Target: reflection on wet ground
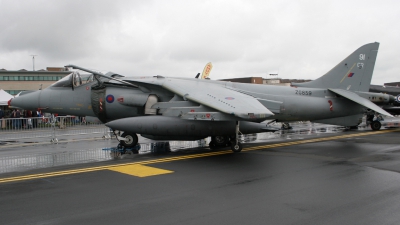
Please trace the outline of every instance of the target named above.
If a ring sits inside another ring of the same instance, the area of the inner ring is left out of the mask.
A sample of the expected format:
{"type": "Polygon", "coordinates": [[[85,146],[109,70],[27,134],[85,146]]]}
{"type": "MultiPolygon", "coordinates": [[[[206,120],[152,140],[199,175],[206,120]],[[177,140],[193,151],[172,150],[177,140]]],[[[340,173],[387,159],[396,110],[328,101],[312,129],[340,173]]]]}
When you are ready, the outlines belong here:
{"type": "MultiPolygon", "coordinates": [[[[90,141],[92,142],[68,139],[62,140],[58,145],[44,144],[43,140],[38,138],[38,140],[7,140],[0,141],[0,152],[5,151],[0,156],[0,173],[4,173],[59,166],[111,160],[135,156],[131,152],[127,152],[128,154],[122,156],[120,151],[112,151],[118,142],[114,139],[106,141],[100,139],[90,141]],[[9,144],[27,144],[24,146],[8,148],[6,152],[3,147],[9,144]],[[37,149],[32,148],[37,145],[37,149]],[[71,146],[73,141],[75,145],[71,146]],[[95,144],[96,148],[92,148],[95,144]]],[[[266,143],[279,140],[286,140],[295,139],[300,140],[305,138],[309,135],[317,136],[326,133],[338,133],[346,131],[344,127],[306,122],[291,123],[293,129],[287,130],[281,130],[274,133],[273,132],[244,135],[240,135],[241,143],[255,143],[264,142],[266,143]]],[[[169,151],[174,152],[181,151],[187,149],[199,148],[208,149],[209,139],[198,141],[169,141],[169,151]]],[[[153,141],[141,137],[139,141],[141,148],[138,154],[145,154],[154,153],[158,145],[155,145],[153,141]]],[[[399,127],[399,119],[395,120],[389,120],[382,123],[383,127],[399,127]]],[[[358,130],[371,130],[363,123],[359,126],[358,130]]]]}

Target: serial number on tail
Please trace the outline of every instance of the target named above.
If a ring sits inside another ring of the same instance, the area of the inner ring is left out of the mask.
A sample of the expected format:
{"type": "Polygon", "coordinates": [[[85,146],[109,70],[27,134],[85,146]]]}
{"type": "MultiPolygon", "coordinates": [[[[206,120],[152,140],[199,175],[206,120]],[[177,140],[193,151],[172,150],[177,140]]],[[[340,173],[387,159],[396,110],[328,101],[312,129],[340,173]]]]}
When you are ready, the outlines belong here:
{"type": "Polygon", "coordinates": [[[298,95],[304,95],[311,96],[312,95],[312,91],[297,90],[295,90],[295,94],[298,95]]]}

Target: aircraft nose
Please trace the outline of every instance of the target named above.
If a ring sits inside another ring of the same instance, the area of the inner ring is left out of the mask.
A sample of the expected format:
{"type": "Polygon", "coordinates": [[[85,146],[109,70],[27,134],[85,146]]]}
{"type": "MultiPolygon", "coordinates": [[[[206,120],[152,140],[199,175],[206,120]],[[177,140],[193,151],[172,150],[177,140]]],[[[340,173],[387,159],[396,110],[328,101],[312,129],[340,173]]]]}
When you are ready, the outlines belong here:
{"type": "Polygon", "coordinates": [[[39,108],[40,108],[39,101],[40,95],[40,91],[35,91],[33,92],[25,93],[21,93],[20,96],[13,98],[10,103],[10,106],[24,109],[31,110],[35,110],[39,108]]]}

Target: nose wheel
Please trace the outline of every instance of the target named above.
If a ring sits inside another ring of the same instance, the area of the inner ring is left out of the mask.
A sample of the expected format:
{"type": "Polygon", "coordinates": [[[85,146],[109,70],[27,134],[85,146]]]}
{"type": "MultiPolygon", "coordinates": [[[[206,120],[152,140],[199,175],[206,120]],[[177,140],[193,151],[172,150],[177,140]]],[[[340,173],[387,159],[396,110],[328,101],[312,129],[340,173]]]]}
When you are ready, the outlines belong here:
{"type": "Polygon", "coordinates": [[[134,133],[125,132],[120,136],[116,135],[117,139],[120,143],[121,146],[128,147],[132,147],[137,145],[138,141],[138,136],[134,133]]]}

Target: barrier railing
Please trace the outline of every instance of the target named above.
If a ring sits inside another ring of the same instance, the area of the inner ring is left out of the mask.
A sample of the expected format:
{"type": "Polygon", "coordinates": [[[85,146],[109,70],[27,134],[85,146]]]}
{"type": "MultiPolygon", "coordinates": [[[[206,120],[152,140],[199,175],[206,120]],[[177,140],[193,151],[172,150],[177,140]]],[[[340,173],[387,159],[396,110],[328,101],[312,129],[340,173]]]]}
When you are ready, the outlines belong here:
{"type": "Polygon", "coordinates": [[[49,117],[16,118],[2,119],[0,123],[1,127],[0,132],[0,141],[14,140],[18,139],[35,138],[49,138],[50,141],[57,142],[57,137],[67,135],[99,134],[99,137],[110,137],[109,132],[111,131],[104,124],[100,123],[86,122],[78,117],[68,116],[62,116],[54,117],[49,117]]]}
{"type": "MultiPolygon", "coordinates": [[[[113,151],[112,148],[104,148],[102,149],[90,149],[82,151],[60,152],[50,153],[28,154],[13,156],[0,157],[0,173],[4,173],[44,168],[67,165],[103,161],[114,159],[119,157],[122,155],[117,151],[113,151]]],[[[169,149],[172,151],[188,148],[202,147],[205,145],[205,141],[169,141],[169,149]]],[[[156,144],[157,143],[147,143],[142,144],[138,154],[144,154],[160,152],[156,144]]]]}
{"type": "Polygon", "coordinates": [[[17,156],[1,157],[0,160],[0,173],[4,173],[27,170],[43,168],[66,165],[84,163],[109,160],[113,157],[109,152],[98,149],[89,149],[91,150],[68,152],[62,152],[42,154],[28,155],[17,156]]]}

